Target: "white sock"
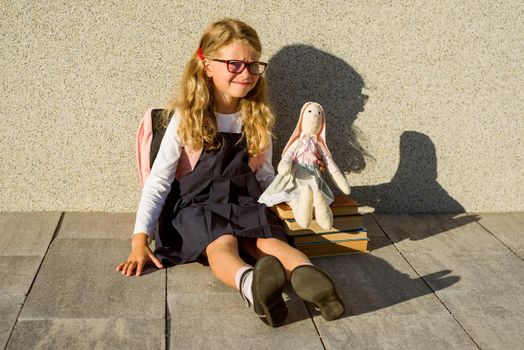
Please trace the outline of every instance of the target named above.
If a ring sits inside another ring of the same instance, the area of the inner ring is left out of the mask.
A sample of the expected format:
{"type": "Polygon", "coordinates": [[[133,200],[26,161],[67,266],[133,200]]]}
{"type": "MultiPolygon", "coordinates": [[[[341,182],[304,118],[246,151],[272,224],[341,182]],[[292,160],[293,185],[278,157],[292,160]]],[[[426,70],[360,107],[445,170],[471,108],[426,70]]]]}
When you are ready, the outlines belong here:
{"type": "MultiPolygon", "coordinates": [[[[248,272],[244,279],[242,287],[242,291],[245,298],[249,300],[252,305],[253,303],[252,288],[253,275],[253,271],[249,271],[251,272],[248,272]]],[[[238,290],[240,290],[240,285],[241,281],[240,280],[244,272],[253,268],[250,266],[244,266],[237,271],[235,277],[235,282],[238,290]]]]}

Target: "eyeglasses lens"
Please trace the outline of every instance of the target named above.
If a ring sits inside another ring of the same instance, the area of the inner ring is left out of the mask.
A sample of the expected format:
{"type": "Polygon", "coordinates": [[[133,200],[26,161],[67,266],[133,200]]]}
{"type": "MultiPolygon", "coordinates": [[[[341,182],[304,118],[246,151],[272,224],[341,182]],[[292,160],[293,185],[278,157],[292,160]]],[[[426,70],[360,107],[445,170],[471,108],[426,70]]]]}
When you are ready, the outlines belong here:
{"type": "Polygon", "coordinates": [[[266,67],[262,64],[257,62],[254,62],[248,65],[248,67],[250,73],[258,75],[263,73],[265,68],[266,67]]]}
{"type": "Polygon", "coordinates": [[[245,66],[244,62],[240,61],[237,61],[231,60],[227,62],[228,64],[228,70],[232,73],[239,73],[243,71],[245,66]]]}
{"type": "MultiPolygon", "coordinates": [[[[228,68],[229,72],[234,73],[240,73],[245,69],[246,63],[242,61],[229,60],[227,63],[228,63],[228,68]]],[[[265,69],[265,65],[261,63],[257,62],[253,62],[249,64],[247,64],[248,71],[252,74],[259,75],[263,73],[265,69]]]]}

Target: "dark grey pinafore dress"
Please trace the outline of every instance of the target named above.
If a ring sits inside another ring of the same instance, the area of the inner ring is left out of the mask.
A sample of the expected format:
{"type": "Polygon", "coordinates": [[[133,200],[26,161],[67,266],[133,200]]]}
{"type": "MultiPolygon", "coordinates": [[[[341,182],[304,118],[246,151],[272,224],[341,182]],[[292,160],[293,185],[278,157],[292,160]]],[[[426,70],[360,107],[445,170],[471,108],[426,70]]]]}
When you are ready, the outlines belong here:
{"type": "Polygon", "coordinates": [[[160,227],[155,236],[156,245],[155,254],[164,263],[174,265],[197,260],[208,244],[223,235],[232,234],[237,237],[258,238],[277,238],[287,242],[287,237],[282,222],[265,204],[258,203],[258,199],[262,192],[259,183],[248,164],[249,158],[245,148],[245,143],[239,141],[241,133],[220,133],[223,141],[220,149],[216,151],[203,151],[193,171],[181,178],[179,183],[174,182],[160,219],[160,227]]]}

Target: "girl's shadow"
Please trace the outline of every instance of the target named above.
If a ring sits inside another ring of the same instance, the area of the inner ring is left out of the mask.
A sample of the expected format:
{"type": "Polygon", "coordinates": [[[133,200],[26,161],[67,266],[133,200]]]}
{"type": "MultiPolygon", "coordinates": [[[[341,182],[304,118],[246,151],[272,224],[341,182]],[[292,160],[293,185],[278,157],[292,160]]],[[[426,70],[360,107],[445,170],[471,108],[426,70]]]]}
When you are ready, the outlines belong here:
{"type": "Polygon", "coordinates": [[[362,93],[364,83],[360,75],[343,60],[307,45],[292,45],[282,49],[269,60],[266,74],[269,90],[269,95],[276,117],[274,157],[274,162],[278,162],[283,148],[288,140],[298,121],[298,117],[302,106],[306,102],[311,101],[320,103],[323,107],[326,114],[326,136],[328,145],[333,146],[332,141],[336,140],[336,148],[331,150],[334,155],[335,161],[340,168],[352,172],[361,172],[365,167],[365,157],[369,155],[360,144],[358,131],[353,124],[357,117],[358,113],[362,112],[368,97],[362,93]]]}

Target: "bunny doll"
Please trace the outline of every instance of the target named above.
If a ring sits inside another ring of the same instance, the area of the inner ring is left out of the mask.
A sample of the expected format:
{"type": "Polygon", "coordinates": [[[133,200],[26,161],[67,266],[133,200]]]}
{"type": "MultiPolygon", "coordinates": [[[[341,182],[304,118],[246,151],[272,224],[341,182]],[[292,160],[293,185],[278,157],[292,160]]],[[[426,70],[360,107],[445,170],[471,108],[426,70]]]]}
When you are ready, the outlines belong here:
{"type": "Polygon", "coordinates": [[[325,230],[329,230],[333,224],[333,215],[329,206],[333,201],[333,193],[324,181],[317,164],[317,152],[320,154],[328,172],[337,186],[347,196],[350,192],[350,187],[344,175],[339,169],[335,163],[325,141],[325,114],[320,104],[313,102],[306,102],[302,108],[297,126],[283,151],[282,158],[277,168],[278,173],[274,180],[259,198],[259,202],[271,206],[286,201],[291,208],[297,224],[306,229],[312,221],[314,207],[315,218],[318,224],[325,230]]]}

